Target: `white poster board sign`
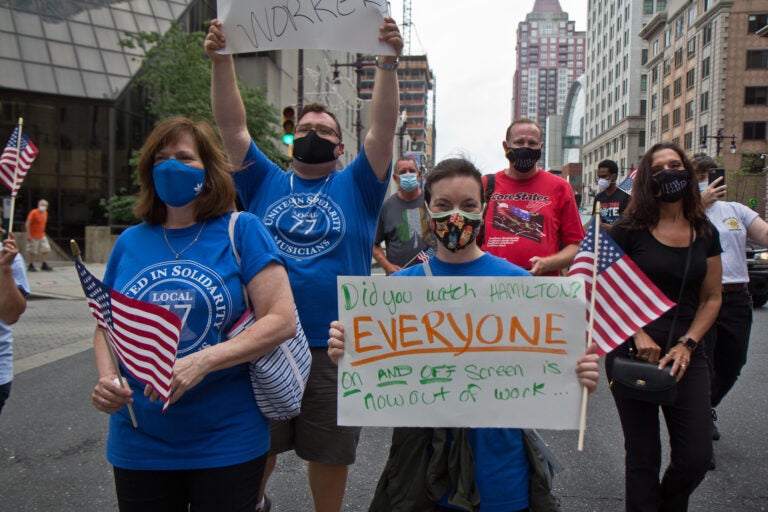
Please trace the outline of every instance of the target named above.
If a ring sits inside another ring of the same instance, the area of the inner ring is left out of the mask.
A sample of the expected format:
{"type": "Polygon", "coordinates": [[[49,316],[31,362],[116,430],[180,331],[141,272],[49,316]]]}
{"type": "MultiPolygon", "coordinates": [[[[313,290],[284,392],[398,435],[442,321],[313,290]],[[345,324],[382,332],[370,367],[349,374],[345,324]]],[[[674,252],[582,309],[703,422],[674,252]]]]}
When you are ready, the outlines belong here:
{"type": "Polygon", "coordinates": [[[583,280],[579,278],[529,277],[361,277],[343,276],[338,278],[339,316],[345,327],[345,356],[340,358],[338,386],[338,421],[340,425],[450,427],[527,427],[553,429],[578,429],[582,391],[575,372],[576,360],[585,352],[586,306],[583,280]]]}
{"type": "Polygon", "coordinates": [[[393,55],[394,51],[391,46],[378,40],[379,30],[388,8],[386,0],[217,0],[217,16],[222,22],[222,29],[226,39],[226,47],[223,53],[238,53],[285,49],[316,49],[337,50],[380,55],[393,55]]]}

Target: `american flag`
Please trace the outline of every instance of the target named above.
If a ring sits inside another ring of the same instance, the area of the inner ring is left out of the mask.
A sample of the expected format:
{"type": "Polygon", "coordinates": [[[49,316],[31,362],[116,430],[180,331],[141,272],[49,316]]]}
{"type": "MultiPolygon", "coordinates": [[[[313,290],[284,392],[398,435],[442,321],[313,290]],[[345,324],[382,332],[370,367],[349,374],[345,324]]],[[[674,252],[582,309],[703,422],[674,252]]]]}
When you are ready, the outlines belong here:
{"type": "MultiPolygon", "coordinates": [[[[598,348],[598,353],[602,355],[609,352],[621,344],[638,330],[660,316],[675,305],[643,273],[610,237],[606,232],[600,228],[595,308],[595,316],[593,326],[593,340],[598,348]]],[[[584,277],[588,303],[587,314],[588,323],[591,301],[595,238],[595,223],[592,222],[567,275],[584,277]]]]}
{"type": "Polygon", "coordinates": [[[17,158],[17,147],[20,128],[17,126],[14,130],[9,141],[0,157],[0,179],[11,191],[11,196],[15,197],[20,187],[22,182],[38,153],[38,149],[26,135],[22,133],[22,137],[20,149],[20,156],[18,159],[18,173],[16,176],[17,158]]]}
{"type": "Polygon", "coordinates": [[[618,186],[619,189],[627,193],[631,193],[631,191],[635,177],[637,173],[637,167],[630,172],[627,178],[624,179],[618,186]]]}
{"type": "Polygon", "coordinates": [[[435,249],[431,247],[427,247],[427,248],[421,251],[416,255],[415,259],[422,263],[428,261],[436,253],[435,249]]]}
{"type": "Polygon", "coordinates": [[[97,321],[99,327],[105,330],[114,350],[127,370],[139,381],[151,385],[165,403],[163,410],[167,409],[173,368],[182,326],[181,321],[176,315],[160,306],[128,297],[106,286],[88,271],[79,258],[75,259],[76,268],[91,312],[97,321]]]}

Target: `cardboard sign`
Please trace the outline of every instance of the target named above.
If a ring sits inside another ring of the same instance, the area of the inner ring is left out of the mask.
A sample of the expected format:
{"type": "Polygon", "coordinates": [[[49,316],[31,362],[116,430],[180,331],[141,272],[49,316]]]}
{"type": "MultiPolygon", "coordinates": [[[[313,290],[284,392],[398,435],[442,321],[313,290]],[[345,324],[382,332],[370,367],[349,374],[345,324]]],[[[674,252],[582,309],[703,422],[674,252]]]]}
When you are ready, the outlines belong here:
{"type": "Polygon", "coordinates": [[[382,55],[395,55],[391,46],[378,40],[379,30],[388,8],[386,0],[217,0],[217,11],[227,43],[223,53],[255,52],[282,49],[316,49],[337,50],[382,55]]]}
{"type": "Polygon", "coordinates": [[[585,352],[586,304],[583,280],[578,278],[530,277],[361,277],[343,276],[338,278],[339,317],[345,326],[345,355],[339,360],[338,419],[340,425],[450,427],[526,427],[556,429],[577,429],[582,390],[575,373],[576,361],[585,352]]]}

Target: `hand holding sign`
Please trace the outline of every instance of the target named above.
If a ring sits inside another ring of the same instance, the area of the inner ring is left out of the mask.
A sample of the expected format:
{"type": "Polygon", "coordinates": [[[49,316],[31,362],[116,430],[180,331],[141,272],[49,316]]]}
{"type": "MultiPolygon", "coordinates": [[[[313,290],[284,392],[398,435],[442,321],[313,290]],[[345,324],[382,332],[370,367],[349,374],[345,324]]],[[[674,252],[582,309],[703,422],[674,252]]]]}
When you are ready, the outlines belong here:
{"type": "Polygon", "coordinates": [[[283,49],[317,49],[338,50],[383,55],[399,55],[403,42],[398,33],[399,47],[391,39],[374,36],[387,12],[387,2],[383,0],[347,0],[343,2],[327,2],[315,0],[249,0],[218,0],[218,14],[224,28],[223,33],[229,43],[221,51],[225,53],[237,53],[283,49]]]}

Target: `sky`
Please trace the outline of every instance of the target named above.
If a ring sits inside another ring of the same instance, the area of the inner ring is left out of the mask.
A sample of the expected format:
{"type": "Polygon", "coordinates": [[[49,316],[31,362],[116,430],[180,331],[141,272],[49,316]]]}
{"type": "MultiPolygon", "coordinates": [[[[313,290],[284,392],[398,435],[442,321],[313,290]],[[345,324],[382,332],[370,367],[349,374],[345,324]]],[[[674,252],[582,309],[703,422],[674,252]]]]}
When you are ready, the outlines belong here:
{"type": "MultiPolygon", "coordinates": [[[[502,141],[512,116],[512,85],[515,62],[516,33],[518,25],[533,8],[534,0],[471,0],[467,1],[423,0],[411,0],[411,54],[425,54],[436,79],[436,127],[437,137],[436,162],[450,156],[462,156],[470,159],[485,174],[507,168],[507,161],[503,152],[502,141]]],[[[560,0],[561,7],[576,24],[576,31],[586,31],[587,0],[560,0]]],[[[394,19],[401,25],[403,14],[403,0],[391,0],[391,12],[394,19]]]]}

